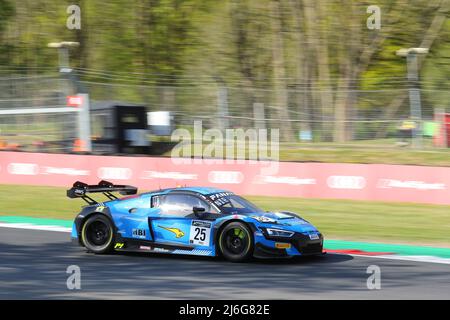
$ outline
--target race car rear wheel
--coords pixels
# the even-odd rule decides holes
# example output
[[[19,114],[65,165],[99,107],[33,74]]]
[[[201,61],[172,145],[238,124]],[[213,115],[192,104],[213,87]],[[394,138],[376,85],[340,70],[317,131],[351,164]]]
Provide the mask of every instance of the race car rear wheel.
[[[232,222],[225,226],[221,231],[218,242],[220,251],[223,256],[228,260],[234,262],[241,262],[246,260],[252,256],[254,246],[253,241],[252,234],[250,230],[244,223],[238,222]]]
[[[111,221],[106,216],[100,215],[95,215],[88,218],[86,222],[83,225],[81,235],[82,241],[84,245],[88,250],[98,254],[106,253],[111,251],[114,243],[114,236],[113,227]]]

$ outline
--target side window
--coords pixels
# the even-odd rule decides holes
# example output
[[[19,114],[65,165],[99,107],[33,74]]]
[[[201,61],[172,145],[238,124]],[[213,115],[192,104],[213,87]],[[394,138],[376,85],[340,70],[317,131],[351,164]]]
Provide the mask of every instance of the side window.
[[[209,204],[203,200],[195,196],[186,194],[168,194],[168,195],[161,197],[159,206],[161,209],[161,213],[165,215],[181,216],[185,216],[189,215],[193,213],[193,207],[203,207],[206,211],[210,212],[211,208]]]
[[[245,207],[244,205],[235,200],[236,199],[231,198],[230,201],[230,202],[234,208],[240,209],[244,209]]]

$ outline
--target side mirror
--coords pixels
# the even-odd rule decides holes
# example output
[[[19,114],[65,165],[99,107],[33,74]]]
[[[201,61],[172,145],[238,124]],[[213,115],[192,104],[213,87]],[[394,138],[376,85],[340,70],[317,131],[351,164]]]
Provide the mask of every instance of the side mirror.
[[[201,207],[195,207],[194,205],[193,210],[194,213],[198,218],[202,218],[205,214],[205,210],[206,212],[205,208]]]

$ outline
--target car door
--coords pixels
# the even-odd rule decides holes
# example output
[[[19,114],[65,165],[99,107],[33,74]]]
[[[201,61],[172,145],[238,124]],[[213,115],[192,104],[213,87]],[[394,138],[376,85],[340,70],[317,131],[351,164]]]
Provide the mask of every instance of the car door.
[[[193,207],[201,207],[208,211],[212,210],[207,202],[195,195],[182,193],[174,193],[161,196],[156,202],[160,209],[159,217],[150,220],[155,241],[159,243],[187,245],[188,246],[209,246],[211,237],[212,225],[211,221],[204,221],[196,218],[193,212]]]

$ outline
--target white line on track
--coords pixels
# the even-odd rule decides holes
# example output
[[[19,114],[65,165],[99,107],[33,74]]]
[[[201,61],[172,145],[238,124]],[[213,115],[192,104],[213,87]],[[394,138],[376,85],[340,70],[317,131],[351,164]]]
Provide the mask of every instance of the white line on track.
[[[71,228],[57,226],[47,225],[37,225],[26,223],[1,223],[0,221],[0,227],[9,228],[23,229],[36,230],[50,231],[71,233]]]
[[[443,264],[450,264],[450,258],[443,258],[435,256],[403,255],[398,255],[394,254],[390,255],[365,255],[353,254],[349,254],[349,255],[357,257],[370,258],[375,258],[393,260],[411,261],[418,262],[436,263]],[[345,253],[328,253],[331,254],[347,254]]]

